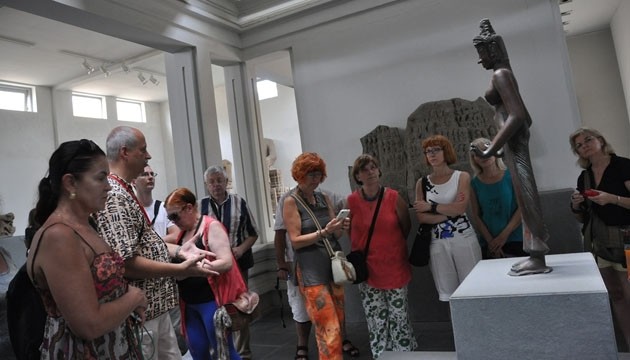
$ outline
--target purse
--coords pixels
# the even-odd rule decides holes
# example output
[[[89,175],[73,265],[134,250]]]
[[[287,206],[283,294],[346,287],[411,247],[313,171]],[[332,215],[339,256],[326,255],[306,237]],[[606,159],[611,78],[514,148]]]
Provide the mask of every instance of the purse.
[[[416,234],[412,248],[410,252],[409,261],[410,265],[421,267],[429,264],[430,253],[431,233],[433,228],[433,224],[420,224]],[[426,200],[426,192],[428,185],[426,177],[421,177],[421,183],[423,195]]]
[[[356,272],[353,264],[348,261],[343,251],[334,251],[327,237],[323,237],[323,241],[331,260],[331,267],[334,283],[340,285],[354,282],[356,278]],[[322,227],[314,214],[301,198],[301,197],[294,194],[290,195],[301,204],[311,217],[321,234]]]
[[[358,284],[363,282],[367,280],[369,274],[367,266],[367,256],[375,224],[384,192],[384,187],[381,187],[377,203],[368,234],[366,246],[363,251],[359,250],[351,251],[347,256],[348,261],[354,266],[356,274],[356,278],[353,283]]]

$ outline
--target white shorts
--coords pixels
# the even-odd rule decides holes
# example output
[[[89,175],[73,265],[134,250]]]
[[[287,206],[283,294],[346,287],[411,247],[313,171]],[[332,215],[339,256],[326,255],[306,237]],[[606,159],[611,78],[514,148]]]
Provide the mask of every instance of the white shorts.
[[[304,299],[299,289],[299,286],[294,285],[290,278],[287,282],[287,293],[288,301],[292,311],[294,321],[301,323],[311,321],[307,313],[305,306]]]

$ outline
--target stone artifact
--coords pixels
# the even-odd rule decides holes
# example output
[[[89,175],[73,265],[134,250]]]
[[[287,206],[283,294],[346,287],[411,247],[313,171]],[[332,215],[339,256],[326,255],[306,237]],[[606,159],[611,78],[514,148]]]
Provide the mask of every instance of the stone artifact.
[[[495,33],[488,19],[483,19],[480,25],[481,33],[472,40],[479,56],[479,61],[485,69],[493,70],[490,88],[485,92],[485,98],[495,109],[495,119],[500,130],[485,151],[473,147],[469,149],[481,157],[499,156],[504,155],[504,161],[512,174],[512,179],[517,201],[522,213],[524,234],[523,249],[530,257],[514,264],[509,274],[515,276],[549,272],[553,270],[545,264],[545,254],[549,252],[549,248],[546,244],[549,236],[543,220],[541,205],[531,163],[528,145],[530,135],[529,128],[532,124],[532,120],[522,100],[517,83],[512,71],[502,37]]]
[[[413,202],[415,195],[415,185],[418,178],[431,172],[425,161],[420,144],[423,138],[436,134],[446,135],[454,144],[457,154],[457,163],[452,166],[456,169],[470,171],[468,159],[469,143],[474,139],[480,137],[492,138],[496,133],[496,127],[493,119],[494,111],[483,98],[478,98],[475,102],[457,98],[452,99],[430,102],[421,105],[408,116],[406,130],[380,125],[366,135],[361,138],[363,153],[371,154],[379,159],[382,176],[381,183],[396,190],[408,203]],[[351,174],[351,167],[348,168],[348,175],[352,190],[356,190],[357,186]]]
[[[5,214],[0,214],[0,237],[11,236],[13,235],[16,229],[13,225],[14,215],[13,213],[7,213]]]

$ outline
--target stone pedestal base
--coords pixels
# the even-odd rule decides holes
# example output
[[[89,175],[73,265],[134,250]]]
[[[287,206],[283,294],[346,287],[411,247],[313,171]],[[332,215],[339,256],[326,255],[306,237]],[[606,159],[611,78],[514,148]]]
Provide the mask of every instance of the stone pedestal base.
[[[517,259],[484,260],[477,265],[451,297],[450,303],[456,351],[458,360],[500,359],[617,359],[617,353],[608,295],[592,255],[587,253],[551,255],[546,257],[547,264],[554,269],[552,273],[513,277],[506,274]]]

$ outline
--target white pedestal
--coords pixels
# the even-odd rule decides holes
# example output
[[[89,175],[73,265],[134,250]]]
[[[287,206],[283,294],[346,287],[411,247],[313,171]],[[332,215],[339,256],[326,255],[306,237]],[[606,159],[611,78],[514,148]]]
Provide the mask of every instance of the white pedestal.
[[[608,295],[592,255],[587,252],[546,256],[547,265],[553,267],[552,273],[514,277],[507,274],[512,265],[520,258],[480,261],[451,297],[450,302],[456,351],[458,360],[521,359],[618,359]]]

